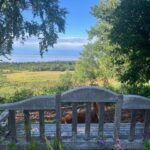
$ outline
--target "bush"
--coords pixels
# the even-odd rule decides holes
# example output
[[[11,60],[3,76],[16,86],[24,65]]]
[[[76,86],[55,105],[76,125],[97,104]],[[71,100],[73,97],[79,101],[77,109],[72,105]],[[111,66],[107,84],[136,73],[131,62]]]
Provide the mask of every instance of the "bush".
[[[5,103],[6,102],[14,102],[22,100],[29,98],[33,96],[33,91],[30,89],[21,89],[17,90],[14,94],[14,95],[6,97]]]
[[[123,85],[122,88],[123,93],[130,94],[135,94],[147,97],[150,97],[150,86],[148,85],[134,86]]]

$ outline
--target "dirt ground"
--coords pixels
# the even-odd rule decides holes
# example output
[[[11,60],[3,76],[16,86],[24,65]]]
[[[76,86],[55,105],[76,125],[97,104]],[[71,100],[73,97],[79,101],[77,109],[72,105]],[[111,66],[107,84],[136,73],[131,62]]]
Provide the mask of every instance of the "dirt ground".
[[[114,106],[105,106],[105,113],[104,120],[105,124],[107,122],[113,122],[114,120]],[[55,121],[55,115],[56,115],[54,110],[50,110],[52,111],[45,111],[45,122],[49,122],[54,123]],[[131,118],[131,110],[122,110],[122,115],[121,122],[130,122]],[[143,110],[138,110],[137,112],[136,121],[138,122],[142,122],[144,121],[144,117],[145,111]],[[30,112],[30,118],[33,122],[34,121],[38,122],[39,118],[39,113],[37,112]],[[23,121],[24,117],[23,118],[23,113],[19,112],[18,112],[16,116],[17,123],[18,122]],[[68,108],[70,109],[66,108],[68,109],[63,109],[62,114],[62,116],[66,116],[65,115],[72,112],[72,109]]]

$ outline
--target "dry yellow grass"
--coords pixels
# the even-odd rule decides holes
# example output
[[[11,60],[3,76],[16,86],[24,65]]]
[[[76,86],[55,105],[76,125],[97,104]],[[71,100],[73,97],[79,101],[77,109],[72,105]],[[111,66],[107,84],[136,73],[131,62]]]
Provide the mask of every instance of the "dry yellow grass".
[[[63,74],[65,73],[58,71],[48,71],[40,72],[36,72],[22,71],[24,72],[20,72],[8,74],[6,76],[7,81],[14,82],[38,82],[54,80],[58,80],[58,79],[62,73]]]
[[[66,72],[56,71],[47,71],[35,72],[23,71],[19,71],[21,72],[9,73],[5,74],[5,78],[3,80],[2,86],[0,86],[0,91],[1,95],[9,95],[13,94],[16,90],[23,89],[30,89],[37,93],[38,91],[39,95],[43,90],[44,89],[49,89],[51,87],[56,85],[58,81],[60,76]]]

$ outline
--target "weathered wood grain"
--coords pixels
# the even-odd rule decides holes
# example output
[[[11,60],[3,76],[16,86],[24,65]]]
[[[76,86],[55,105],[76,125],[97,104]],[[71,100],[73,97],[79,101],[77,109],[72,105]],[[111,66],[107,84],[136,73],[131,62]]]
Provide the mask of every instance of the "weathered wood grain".
[[[55,97],[53,96],[38,96],[34,97],[21,101],[13,103],[3,104],[0,105],[0,110],[6,110],[4,109],[11,110],[44,110],[55,109]]]
[[[88,140],[90,139],[90,131],[91,117],[91,103],[87,102],[89,103],[86,103],[86,112],[85,125],[85,139]]]
[[[27,142],[30,142],[31,138],[31,126],[30,119],[30,115],[28,110],[24,110],[24,123],[25,127],[26,139]]]
[[[121,108],[126,109],[150,109],[150,99],[142,96],[134,95],[124,95],[123,98],[123,107]]]
[[[57,139],[61,141],[61,111],[60,106],[61,108],[61,102],[60,104],[61,100],[61,94],[56,94],[55,100],[56,102],[56,135]]]
[[[62,93],[62,97],[61,102],[116,102],[117,100],[117,94],[109,90],[102,88],[94,86],[85,86],[81,87],[78,87],[71,90],[65,91],[67,92]]]
[[[103,135],[105,139],[108,138],[113,138],[114,131],[113,126],[114,128],[114,123],[104,123],[104,130]],[[72,133],[72,124],[61,124],[61,136],[63,137],[62,140],[65,137],[69,137],[71,141]],[[121,123],[120,126],[120,139],[128,139],[130,128],[130,123]],[[45,135],[48,136],[54,136],[56,132],[56,124],[53,124],[45,123]],[[145,124],[137,122],[139,123],[136,123],[136,126],[135,139],[139,139],[143,137],[143,133],[144,125]],[[37,123],[32,123],[31,126],[31,135],[35,137],[40,137],[40,133],[39,124]],[[78,124],[77,133],[77,137],[85,137],[85,124]],[[17,123],[17,138],[18,136],[20,140],[21,139],[20,137],[25,137],[24,128],[23,124],[19,123],[18,125]],[[97,137],[98,133],[98,125],[96,122],[95,124],[91,123],[91,128],[90,137]]]
[[[132,141],[134,141],[135,135],[135,130],[136,122],[137,110],[132,110],[131,116],[131,120],[130,131],[128,140],[131,142]]]
[[[30,140],[31,136],[40,137],[38,138],[42,139],[44,135],[49,136],[56,135],[59,140],[64,142],[65,144],[68,143],[72,145],[72,148],[79,149],[91,149],[97,148],[97,137],[106,139],[108,141],[108,145],[112,146],[114,142],[119,138],[124,141],[122,148],[134,148],[138,147],[142,148],[142,144],[136,140],[142,140],[143,130],[145,134],[150,131],[150,99],[145,97],[134,95],[126,95],[118,94],[106,89],[94,86],[84,86],[82,87],[78,87],[67,91],[61,94],[57,94],[54,96],[39,96],[18,102],[7,104],[0,104],[0,110],[9,110],[8,125],[11,137],[13,141],[19,140],[20,141],[26,138],[28,143]],[[65,103],[69,102],[73,103],[73,117],[72,124],[61,125],[61,103]],[[117,103],[116,104],[114,120],[114,124],[110,124],[104,123],[104,104],[109,102]],[[77,124],[77,103],[79,102],[86,103],[86,119],[84,126],[81,124]],[[17,110],[24,110],[25,118],[25,129],[26,127],[31,130],[24,130],[22,125],[17,126],[17,134],[18,140],[16,137],[16,132],[15,111]],[[99,119],[99,123],[95,125],[91,124],[91,102],[97,102],[100,106],[99,114],[98,115]],[[56,124],[50,125],[44,123],[44,110],[56,109]],[[133,110],[131,124],[121,124],[121,109],[126,109]],[[142,124],[135,123],[135,113],[137,109],[146,109],[145,120],[144,125]],[[29,111],[39,111],[39,124],[33,124],[32,123],[30,127],[29,118]],[[0,122],[3,118],[0,117]],[[32,126],[35,125],[36,129]],[[130,141],[128,141],[128,136],[129,138]],[[69,140],[66,138],[70,138]],[[110,142],[110,138],[112,141]]]
[[[75,142],[77,134],[77,104],[75,103],[73,103],[72,110],[73,115],[72,122],[72,141],[74,141]]]
[[[150,133],[150,109],[148,110],[146,110],[145,115],[144,128],[144,133]]]
[[[104,119],[104,112],[105,114],[104,109],[105,103],[99,103],[99,111],[98,115],[99,121],[99,129],[98,133],[99,139],[103,139],[103,133]]]
[[[16,126],[15,115],[15,111],[13,110],[9,110],[9,119],[10,123],[9,121],[10,125],[9,125],[11,140],[12,142],[16,142],[17,141],[16,132]]]
[[[122,109],[123,100],[123,96],[121,93],[119,96],[118,94],[118,99],[116,100],[118,100],[116,104],[115,110],[114,123],[114,140],[115,142],[118,138],[119,139],[120,128],[121,116],[121,109],[122,111],[121,107]]]
[[[44,112],[45,111],[41,110],[39,112],[39,118],[40,132],[40,136],[41,142],[43,142],[45,137],[45,130],[44,117]]]

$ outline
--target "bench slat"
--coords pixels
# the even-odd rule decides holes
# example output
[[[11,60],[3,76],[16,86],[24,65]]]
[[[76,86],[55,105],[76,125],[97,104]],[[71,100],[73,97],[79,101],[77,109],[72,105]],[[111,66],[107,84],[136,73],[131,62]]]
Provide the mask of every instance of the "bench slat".
[[[85,125],[85,138],[87,141],[90,137],[90,130],[91,116],[91,103],[87,102],[89,103],[86,103],[86,112]]]
[[[150,109],[148,110],[146,110],[145,115],[144,129],[144,133],[149,133],[150,131]]]
[[[98,128],[99,132],[98,130],[98,135],[100,139],[103,139],[103,133],[104,119],[104,109],[105,103],[99,103],[99,112],[98,116],[99,120],[99,130]]]
[[[60,104],[61,100],[61,94],[56,94],[55,100],[56,104],[56,135],[57,139],[61,141],[61,108],[60,110],[61,106],[61,102]]]
[[[12,142],[16,142],[17,141],[16,132],[16,124],[15,115],[15,111],[13,110],[9,110],[9,124],[10,134]]]
[[[134,141],[135,136],[135,132],[136,120],[137,110],[132,110],[131,119],[130,131],[129,135],[129,139],[127,140],[131,141]]]
[[[115,110],[114,123],[114,141],[116,142],[117,139],[119,139],[120,129],[121,115],[121,110],[123,102],[123,95],[121,94],[119,95],[118,96],[118,100],[116,104]]]
[[[40,130],[40,137],[41,141],[44,141],[45,130],[44,117],[44,110],[40,110],[39,112],[39,116]]]
[[[31,126],[30,119],[30,115],[28,110],[24,110],[24,121],[25,127],[26,141],[29,142],[30,142],[31,138]]]
[[[75,103],[73,103],[72,110],[73,117],[72,120],[72,140],[75,141],[76,140],[77,132],[77,104]]]

